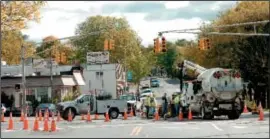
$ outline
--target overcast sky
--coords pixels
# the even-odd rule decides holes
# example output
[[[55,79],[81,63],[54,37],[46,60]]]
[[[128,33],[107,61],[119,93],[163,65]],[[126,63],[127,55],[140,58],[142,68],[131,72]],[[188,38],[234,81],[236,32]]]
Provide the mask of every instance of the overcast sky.
[[[170,30],[199,27],[202,22],[208,22],[216,18],[219,12],[225,9],[231,8],[237,2],[233,1],[165,1],[125,1],[113,1],[109,2],[103,1],[49,1],[45,7],[41,9],[41,23],[36,23],[30,22],[27,30],[23,30],[23,32],[31,37],[28,39],[38,42],[43,38],[50,35],[53,35],[59,38],[70,36],[74,35],[77,24],[83,22],[88,17],[98,15],[124,17],[128,20],[131,26],[138,34],[142,39],[144,45],[153,44],[153,38],[157,36],[157,32],[165,30]],[[196,35],[186,34],[166,34],[167,40],[173,41],[177,39],[195,39]]]

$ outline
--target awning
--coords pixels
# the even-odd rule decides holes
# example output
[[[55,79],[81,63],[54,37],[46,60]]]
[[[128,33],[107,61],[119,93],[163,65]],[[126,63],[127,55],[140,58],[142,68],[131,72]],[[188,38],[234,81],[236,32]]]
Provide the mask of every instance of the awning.
[[[63,77],[61,78],[64,86],[75,86],[76,85],[73,79],[74,78],[67,78]]]
[[[85,82],[80,72],[73,72],[73,75],[77,83],[77,85],[85,85]]]

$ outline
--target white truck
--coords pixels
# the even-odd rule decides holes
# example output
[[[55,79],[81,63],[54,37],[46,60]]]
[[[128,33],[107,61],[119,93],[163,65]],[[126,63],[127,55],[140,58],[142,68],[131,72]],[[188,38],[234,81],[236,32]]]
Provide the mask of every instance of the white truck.
[[[199,74],[195,80],[187,82],[185,81],[183,87],[181,101],[184,115],[185,117],[190,109],[194,115],[198,115],[202,117],[202,119],[212,119],[216,116],[227,115],[229,119],[238,119],[242,112],[244,105],[243,107],[244,102],[241,97],[242,87],[242,80],[239,72],[229,69],[218,68],[206,69],[192,62],[185,60],[183,66],[189,69],[194,70]]]
[[[97,100],[95,96],[96,95],[84,94],[82,95],[81,95],[74,100],[72,101],[61,102],[56,105],[57,110],[59,111],[62,118],[66,120],[68,119],[68,114],[70,110],[71,112],[72,118],[74,119],[76,115],[83,114],[87,114],[90,109],[90,111],[91,114],[101,114],[105,116],[105,115],[108,110],[109,117],[112,119],[117,119],[120,113],[121,114],[123,115],[125,110],[127,107],[127,102],[124,100],[118,100],[114,99],[106,100]]]

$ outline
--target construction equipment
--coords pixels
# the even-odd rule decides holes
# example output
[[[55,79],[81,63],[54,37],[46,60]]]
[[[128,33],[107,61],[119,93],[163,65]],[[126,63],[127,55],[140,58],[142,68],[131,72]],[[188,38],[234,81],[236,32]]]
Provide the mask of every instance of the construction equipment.
[[[179,64],[181,69],[187,68],[192,70],[198,73],[196,79],[189,81],[185,81],[182,91],[181,102],[183,105],[183,110],[184,116],[190,113],[200,115],[204,119],[212,119],[216,116],[227,115],[231,119],[238,119],[242,112],[243,112],[244,102],[242,99],[241,93],[243,89],[241,76],[239,72],[231,69],[215,68],[207,69],[199,65],[187,60],[184,60],[183,64]]]

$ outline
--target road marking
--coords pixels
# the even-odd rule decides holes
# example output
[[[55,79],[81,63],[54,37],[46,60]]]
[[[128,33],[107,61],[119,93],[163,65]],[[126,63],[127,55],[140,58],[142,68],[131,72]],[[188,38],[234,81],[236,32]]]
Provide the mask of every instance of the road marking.
[[[134,134],[137,135],[138,135],[142,129],[142,127],[140,127],[136,130],[138,131]]]
[[[224,131],[223,130],[213,123],[210,124],[216,129],[220,131]]]
[[[142,127],[135,126],[137,127],[133,128],[133,129],[130,135],[132,136],[136,135],[136,136],[141,132],[142,128]]]
[[[238,129],[248,128],[245,126],[231,126],[234,128],[240,128]]]
[[[138,127],[137,127],[133,128],[133,129],[130,135],[132,136],[132,134],[133,136],[136,131],[137,131]]]

